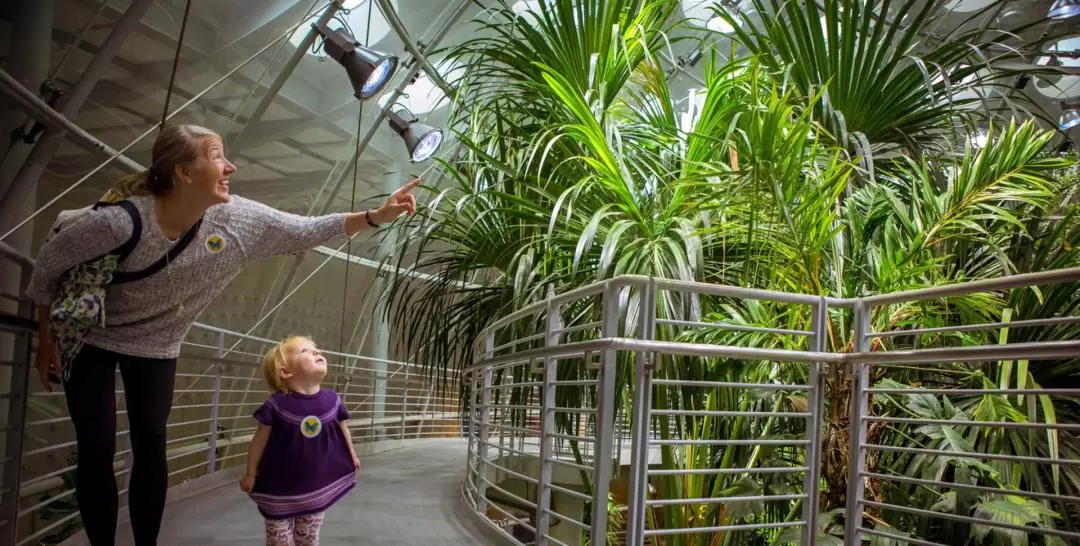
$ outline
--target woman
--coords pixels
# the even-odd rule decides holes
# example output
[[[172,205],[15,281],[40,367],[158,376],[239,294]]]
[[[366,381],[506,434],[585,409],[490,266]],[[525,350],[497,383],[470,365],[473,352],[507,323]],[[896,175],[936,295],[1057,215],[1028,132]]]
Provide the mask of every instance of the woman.
[[[222,139],[210,130],[189,124],[164,127],[154,143],[150,170],[121,180],[111,193],[136,205],[142,228],[136,231],[132,216],[120,206],[99,207],[71,220],[42,246],[28,292],[39,306],[41,332],[37,363],[42,384],[51,391],[50,379],[59,369],[56,349],[46,329],[51,305],[63,274],[74,266],[116,250],[138,231],[137,245],[116,268],[118,272],[142,271],[161,259],[188,230],[195,230],[190,244],[156,273],[138,280],[107,287],[105,327],[92,327],[85,335],[83,347],[72,360],[68,376],[63,379],[65,395],[77,440],[76,496],[87,536],[93,546],[113,546],[119,505],[113,465],[116,433],[115,374],[118,364],[123,382],[133,460],[130,478],[129,507],[135,543],[139,546],[156,544],[165,503],[168,478],[166,455],[166,424],[172,403],[176,364],[182,342],[197,316],[247,263],[260,258],[295,253],[414,212],[416,198],[409,192],[421,182],[415,179],[392,194],[381,208],[365,212],[311,217],[289,214],[229,193],[229,177],[237,168],[225,158]]]

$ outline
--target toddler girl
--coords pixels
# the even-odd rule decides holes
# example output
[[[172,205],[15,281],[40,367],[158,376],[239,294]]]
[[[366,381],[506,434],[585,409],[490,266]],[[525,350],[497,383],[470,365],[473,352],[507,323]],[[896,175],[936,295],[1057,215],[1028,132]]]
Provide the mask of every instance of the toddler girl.
[[[353,488],[360,465],[347,427],[348,411],[335,392],[319,385],[326,375],[326,361],[311,339],[293,336],[285,340],[266,354],[262,363],[263,374],[273,395],[253,414],[258,426],[249,448],[247,472],[239,486],[250,495],[266,520],[266,546],[290,545],[290,538],[296,546],[317,545],[319,531],[325,510]]]

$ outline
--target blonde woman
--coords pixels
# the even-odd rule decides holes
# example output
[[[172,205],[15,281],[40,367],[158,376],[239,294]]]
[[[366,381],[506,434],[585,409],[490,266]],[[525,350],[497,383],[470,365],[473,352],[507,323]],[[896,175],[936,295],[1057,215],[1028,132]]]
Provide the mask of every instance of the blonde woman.
[[[99,207],[72,218],[41,247],[29,292],[39,307],[41,328],[37,364],[43,386],[51,392],[50,377],[58,377],[59,359],[48,328],[50,304],[55,300],[62,276],[73,267],[117,250],[137,234],[135,245],[115,269],[119,274],[142,271],[163,259],[184,235],[191,243],[152,275],[107,287],[104,327],[90,327],[76,356],[64,362],[63,386],[77,441],[76,496],[88,539],[93,546],[113,546],[118,512],[118,492],[113,473],[116,431],[115,375],[118,365],[124,386],[133,460],[128,496],[131,523],[136,546],[156,545],[165,502],[168,477],[166,454],[166,424],[172,403],[176,364],[180,346],[197,316],[247,263],[261,258],[298,252],[342,236],[349,236],[414,212],[416,198],[409,192],[421,182],[418,178],[399,189],[379,209],[314,217],[297,216],[230,194],[229,178],[237,169],[226,157],[223,141],[215,132],[191,124],[164,127],[153,146],[150,170],[121,180],[110,193],[134,205],[138,216],[119,206]]]

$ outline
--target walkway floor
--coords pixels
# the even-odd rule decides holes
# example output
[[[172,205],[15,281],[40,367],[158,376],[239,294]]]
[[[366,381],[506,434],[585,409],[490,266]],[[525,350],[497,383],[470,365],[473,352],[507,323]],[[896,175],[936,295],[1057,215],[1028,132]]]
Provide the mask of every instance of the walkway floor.
[[[479,546],[490,544],[464,512],[460,498],[460,487],[465,465],[466,441],[457,439],[444,440],[431,439],[361,458],[362,466],[357,487],[331,509],[322,528],[320,545],[439,546],[458,545]],[[199,545],[263,545],[263,522],[253,503],[234,485],[189,498],[168,506],[159,541],[160,546]],[[117,544],[131,544],[129,536],[121,536]]]

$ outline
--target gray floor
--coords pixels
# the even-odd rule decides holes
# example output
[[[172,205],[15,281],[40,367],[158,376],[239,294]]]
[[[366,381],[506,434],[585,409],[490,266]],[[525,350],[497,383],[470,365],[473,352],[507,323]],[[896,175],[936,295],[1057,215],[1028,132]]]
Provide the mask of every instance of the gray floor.
[[[361,458],[362,468],[356,488],[329,510],[321,534],[321,545],[491,545],[464,513],[460,501],[460,486],[465,464],[466,441],[456,440],[422,440],[404,447]],[[230,544],[263,545],[263,522],[253,503],[234,485],[183,500],[168,506],[159,542],[161,546]],[[130,544],[130,538],[122,535],[117,544]]]

